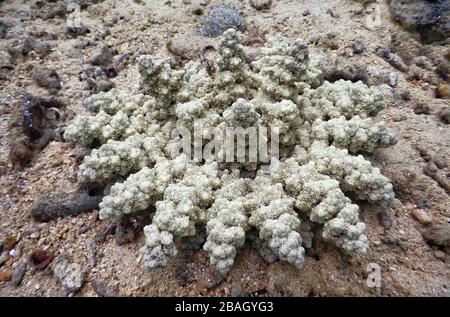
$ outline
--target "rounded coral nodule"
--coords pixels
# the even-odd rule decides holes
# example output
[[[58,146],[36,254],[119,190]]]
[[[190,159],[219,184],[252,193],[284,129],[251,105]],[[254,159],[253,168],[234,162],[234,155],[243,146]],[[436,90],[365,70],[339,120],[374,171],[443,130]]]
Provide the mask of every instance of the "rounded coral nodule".
[[[350,253],[364,253],[368,248],[368,240],[364,232],[366,225],[359,220],[359,208],[347,195],[373,203],[388,203],[394,201],[393,185],[363,155],[396,143],[395,133],[373,118],[386,106],[380,93],[361,82],[338,81],[329,83],[323,78],[324,62],[320,55],[310,51],[304,41],[298,40],[291,44],[282,37],[271,37],[252,62],[248,62],[238,31],[231,29],[224,33],[217,50],[216,66],[213,72],[198,61],[191,61],[179,69],[173,69],[167,60],[150,56],[141,56],[138,62],[142,94],[128,94],[115,89],[86,98],[84,105],[95,114],[76,117],[66,128],[64,137],[68,141],[85,145],[100,144],[81,164],[78,173],[79,182],[112,185],[100,205],[100,219],[117,219],[156,207],[152,222],[144,228],[146,240],[141,252],[144,266],[150,270],[167,265],[169,257],[176,255],[179,238],[196,235],[198,226],[206,226],[207,239],[203,247],[216,271],[225,275],[232,267],[236,257],[248,237],[256,231],[256,245],[267,258],[285,261],[297,267],[303,266],[305,249],[312,246],[312,230],[321,229],[323,238]],[[173,130],[183,128],[189,134],[199,127],[202,134],[209,134],[214,128],[223,133],[230,128],[241,128],[240,134],[252,128],[276,128],[279,134],[262,141],[279,141],[279,151],[270,150],[269,155],[280,154],[269,168],[264,170],[262,158],[254,162],[231,161],[215,161],[210,158],[194,160],[187,153],[173,156],[173,149],[179,140],[173,137]],[[207,140],[202,139],[192,147],[194,152],[208,148]],[[219,145],[218,154],[226,150]]]

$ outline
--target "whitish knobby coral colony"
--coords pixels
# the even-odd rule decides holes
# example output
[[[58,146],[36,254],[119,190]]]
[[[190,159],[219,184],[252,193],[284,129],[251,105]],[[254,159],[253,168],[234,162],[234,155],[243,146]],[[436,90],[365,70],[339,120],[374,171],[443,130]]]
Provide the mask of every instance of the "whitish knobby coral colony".
[[[73,143],[90,144],[94,141],[103,144],[85,158],[78,171],[78,182],[94,182],[112,185],[100,205],[100,219],[119,218],[156,206],[156,211],[151,224],[144,228],[146,242],[141,252],[145,268],[150,269],[166,265],[169,256],[177,255],[177,238],[195,235],[197,226],[206,225],[207,240],[203,248],[208,254],[212,265],[219,273],[227,273],[233,265],[237,252],[244,244],[247,233],[252,227],[259,232],[257,246],[267,259],[280,259],[301,268],[304,261],[304,247],[311,247],[313,223],[319,224],[324,239],[349,252],[364,253],[368,247],[368,239],[364,234],[365,224],[359,221],[359,207],[346,197],[346,192],[366,201],[389,203],[394,199],[393,188],[388,179],[359,153],[372,153],[376,148],[390,146],[396,142],[394,133],[372,118],[385,106],[381,95],[361,82],[338,81],[331,83],[323,80],[324,61],[318,54],[310,54],[304,41],[298,40],[291,44],[279,37],[270,39],[251,63],[247,61],[237,31],[230,29],[224,33],[219,45],[215,72],[207,71],[199,61],[190,61],[182,69],[172,69],[168,61],[150,56],[142,56],[139,61],[143,94],[132,95],[115,89],[86,98],[85,105],[95,116],[78,116],[65,130],[65,139]],[[280,164],[269,173],[258,172],[258,164],[205,162],[197,163],[187,160],[183,154],[175,157],[170,154],[175,142],[170,135],[175,127],[191,128],[199,123],[205,134],[214,127],[278,127],[280,131]],[[243,177],[243,170],[257,170],[255,177]]]

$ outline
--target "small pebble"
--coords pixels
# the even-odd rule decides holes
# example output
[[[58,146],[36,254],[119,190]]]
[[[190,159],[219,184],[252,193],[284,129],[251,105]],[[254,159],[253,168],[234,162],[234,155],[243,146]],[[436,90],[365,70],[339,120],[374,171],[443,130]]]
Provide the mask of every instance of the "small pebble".
[[[0,271],[0,282],[4,282],[9,281],[11,280],[13,273],[14,272],[10,269],[6,269],[2,271]]]
[[[250,0],[250,5],[257,10],[260,10],[269,9],[272,4],[272,0]]]
[[[31,72],[31,76],[36,82],[39,86],[46,88],[50,91],[54,93],[62,88],[62,85],[61,80],[59,76],[55,70],[53,69],[38,66],[38,67],[33,68]]]
[[[389,84],[391,87],[395,87],[397,85],[398,79],[398,75],[396,73],[390,72],[388,75],[388,80]]]
[[[352,46],[353,53],[357,54],[361,54],[364,50],[364,44],[362,40],[363,39],[358,38],[353,41]]]
[[[449,85],[442,83],[440,84],[439,84],[436,90],[436,95],[438,98],[445,99],[449,97]]]
[[[421,102],[418,102],[414,108],[414,113],[419,115],[420,114],[430,114],[431,112],[430,106],[428,104]]]
[[[442,251],[440,250],[436,250],[435,249],[434,254],[436,258],[441,260],[445,258],[446,254]]]
[[[114,55],[116,55],[117,51],[106,46],[102,46],[102,47],[96,50],[93,55],[90,61],[92,65],[99,66],[105,66],[113,62]]]
[[[412,213],[413,217],[421,224],[424,225],[428,225],[432,223],[432,218],[428,213],[421,209],[413,209],[411,213]]]
[[[15,269],[12,275],[11,282],[12,285],[15,286],[19,286],[21,283],[23,279],[27,269],[27,267],[26,263],[21,263],[23,264],[19,264]]]
[[[5,263],[6,263],[9,258],[9,256],[7,252],[3,252],[0,256],[0,266],[1,266]]]
[[[224,5],[219,5],[212,8],[211,9],[200,27],[197,31],[199,35],[207,37],[216,37],[222,35],[227,29],[232,28],[240,30],[244,30],[245,28],[244,24],[237,10],[232,7]]]
[[[335,10],[330,8],[326,11],[331,17],[335,18],[339,18],[340,16],[339,14],[334,11]]]
[[[440,117],[441,121],[447,124],[449,124],[450,122],[450,107],[445,107],[447,108],[442,109],[439,114],[439,119]]]

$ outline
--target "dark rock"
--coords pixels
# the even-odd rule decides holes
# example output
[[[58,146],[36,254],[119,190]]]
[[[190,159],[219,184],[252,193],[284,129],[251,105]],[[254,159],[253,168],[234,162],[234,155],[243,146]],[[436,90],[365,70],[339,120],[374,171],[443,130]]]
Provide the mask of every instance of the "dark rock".
[[[85,33],[90,33],[90,31],[88,27],[82,24],[79,26],[72,26],[66,25],[64,29],[64,31],[66,35],[66,37],[71,38],[76,38],[80,36],[87,34]]]
[[[411,92],[408,90],[403,90],[400,94],[402,98],[406,101],[412,100],[411,99]]]
[[[108,74],[113,75],[115,73],[106,71],[102,68],[97,66],[89,66],[81,72],[79,76],[80,80],[85,81],[84,90],[88,90],[95,94],[96,93],[103,91],[105,92],[110,90],[116,86],[109,78]]]
[[[194,15],[198,15],[199,16],[203,14],[203,8],[199,7],[197,7],[193,9],[192,12]]]
[[[407,65],[404,62],[401,57],[394,53],[393,53],[386,49],[382,48],[378,48],[376,51],[377,55],[381,57],[389,63],[390,65],[403,72],[406,72],[408,69]]]
[[[334,9],[328,8],[330,9],[327,9],[326,13],[330,15],[330,16],[334,18],[338,18],[341,16],[337,13],[336,13]]]
[[[414,108],[414,113],[419,115],[420,114],[427,114],[427,115],[431,113],[431,109],[429,105],[425,103],[421,102],[418,102]]]
[[[193,283],[196,280],[194,275],[192,271],[188,266],[188,264],[186,260],[181,260],[177,266],[176,269],[176,273],[175,271],[177,281],[180,286],[186,286]]]
[[[115,85],[112,81],[105,79],[97,79],[95,83],[95,87],[93,90],[94,92],[98,92],[103,91],[103,92],[108,91],[115,87]]]
[[[15,67],[13,63],[13,59],[10,54],[6,51],[0,51],[0,80],[10,80],[12,77],[13,71]]]
[[[52,19],[57,18],[63,18],[67,16],[66,4],[56,1],[48,1],[36,0],[31,3],[32,14],[34,18],[40,18],[44,20]]]
[[[117,57],[114,64],[117,71],[121,71],[121,70],[126,68],[126,66],[132,62],[133,62],[134,58],[134,56],[133,52],[129,51],[123,53]]]
[[[423,236],[425,240],[429,243],[433,245],[444,247],[450,247],[450,226],[449,222],[444,224],[438,224],[431,227],[425,231],[424,230]]]
[[[57,73],[54,69],[50,69],[45,67],[39,66],[35,67],[34,67],[31,73],[31,76],[36,82],[39,86],[49,89],[49,91],[54,92],[58,91],[62,88],[61,81]]]
[[[32,159],[33,155],[33,152],[32,147],[28,139],[26,139],[22,138],[18,140],[16,139],[10,146],[9,158],[10,162],[14,162],[14,166],[19,167],[23,167],[29,163]]]
[[[117,51],[106,46],[102,46],[102,47],[96,50],[93,55],[90,61],[91,64],[97,66],[105,66],[112,63],[114,57],[117,53]]]
[[[35,152],[43,149],[54,137],[54,128],[58,125],[59,119],[59,109],[63,107],[63,103],[57,98],[45,96],[35,96],[27,94],[19,94],[17,101],[17,107],[18,111],[11,117],[10,126],[10,149],[9,158],[15,167],[22,167],[29,163]]]
[[[90,151],[90,149],[84,146],[78,144],[75,146],[74,153],[75,154],[73,154],[75,158],[77,163],[80,164],[83,160],[85,156],[89,155]]]
[[[45,194],[39,198],[37,200],[32,206],[31,211],[33,218],[39,221],[48,221],[59,218],[68,216],[77,215],[81,213],[92,211],[93,209],[97,208],[102,199],[102,196],[90,196],[87,192],[71,193],[67,193],[63,191],[52,191],[52,192]]]
[[[440,169],[444,169],[449,167],[448,164],[449,163],[445,155],[434,155],[432,158],[433,163]]]
[[[327,67],[324,73],[325,79],[331,82],[337,81],[341,79],[348,80],[354,82],[356,82],[360,80],[366,83],[368,82],[368,77],[363,68],[358,64],[353,63],[350,61],[342,58],[338,58],[335,60],[330,62]]]
[[[14,40],[7,48],[8,53],[12,56],[13,59],[17,59],[22,58],[26,56],[33,51],[42,58],[50,54],[51,50],[50,46],[47,42],[43,41],[35,40],[30,37],[25,37],[23,38]]]
[[[108,223],[107,221],[103,221],[99,229],[95,235],[93,239],[95,243],[104,243],[109,235],[114,233],[116,226],[116,224]]]
[[[46,40],[57,40],[58,38],[58,34],[44,30],[32,30],[26,33],[33,38],[38,38]]]
[[[135,238],[135,228],[132,221],[131,221],[130,217],[123,216],[117,223],[116,225],[115,238],[116,242],[118,245],[122,245],[130,242],[134,240]]]
[[[14,269],[11,280],[11,284],[14,286],[19,286],[21,283],[25,275],[27,268],[27,267],[26,263],[21,263]]]
[[[105,39],[107,35],[108,36],[111,35],[111,32],[109,27],[108,27],[104,29],[95,33],[94,38],[95,41],[100,41]],[[116,53],[117,55],[117,52]]]
[[[403,0],[401,1],[390,1],[389,4],[392,17],[403,25],[406,29],[416,31],[420,33],[421,41],[426,44],[447,39],[450,35],[450,2],[447,0],[436,0],[432,1],[428,0]]]
[[[391,52],[398,54],[403,60],[408,65],[412,63],[414,59],[418,56],[423,55],[423,46],[418,42],[411,37],[409,33],[404,32],[393,33],[391,39],[391,43],[389,47]]]
[[[439,169],[434,162],[429,162],[423,169],[424,174],[430,177],[443,189],[449,194],[450,194],[450,182],[446,174],[443,170]]]
[[[250,5],[257,10],[261,10],[270,9],[270,8],[272,4],[272,0],[250,0]]]
[[[38,250],[33,251],[30,256],[30,261],[32,265],[36,268],[41,270],[44,269],[49,265],[53,258],[53,253],[47,250],[41,249],[36,249]]]
[[[430,61],[426,56],[420,55],[422,56],[417,56],[415,59],[415,65],[424,69],[429,70],[433,67],[432,66]]]
[[[439,114],[439,119],[440,117],[441,121],[447,124],[449,124],[450,122],[450,107],[445,107],[447,108],[442,109]]]
[[[195,251],[200,250],[205,242],[207,237],[205,228],[201,226],[197,226],[196,229],[196,233],[194,236],[190,236],[182,238],[181,241],[180,246],[180,250],[185,251]]]
[[[206,288],[210,290],[214,289],[215,288],[221,284],[226,278],[226,273],[225,275],[220,273],[216,271],[212,271],[210,276],[207,279],[205,283]]]
[[[200,27],[198,28],[197,33],[202,36],[211,37],[216,37],[222,35],[227,29],[232,28],[243,31],[245,28],[243,22],[238,13],[234,8],[229,6],[223,5],[219,5],[214,7],[209,11],[208,15]]]
[[[282,275],[273,279],[272,285],[269,286],[268,291],[269,296],[278,297],[280,296],[285,297],[295,297],[295,293],[292,287],[290,279],[289,281],[286,275],[279,274]]]
[[[390,215],[384,210],[381,210],[377,215],[378,220],[380,224],[385,230],[389,230],[391,228],[392,224],[392,219]]]
[[[0,21],[0,39],[5,39],[6,37],[6,33],[7,35],[8,28],[7,24],[2,21]]]
[[[365,49],[365,45],[362,38],[356,38],[352,43],[352,47],[353,53],[357,54],[361,54],[364,50]]]
[[[448,61],[441,61],[436,67],[436,72],[439,76],[445,80],[448,80],[450,77],[450,62]]]
[[[98,45],[99,44],[95,41],[89,38],[84,37],[80,37],[77,41],[75,45],[74,46],[75,49],[84,49],[88,47],[93,47]]]

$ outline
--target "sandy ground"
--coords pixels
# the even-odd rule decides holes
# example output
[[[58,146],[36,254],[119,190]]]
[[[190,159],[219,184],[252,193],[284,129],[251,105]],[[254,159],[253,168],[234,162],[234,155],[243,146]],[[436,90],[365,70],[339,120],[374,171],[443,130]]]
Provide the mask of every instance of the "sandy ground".
[[[115,48],[120,55],[126,52],[145,53],[174,58],[165,45],[170,39],[189,50],[215,40],[196,37],[195,32],[211,6],[221,3],[235,5],[247,25],[247,30],[258,28],[270,34],[282,34],[292,40],[301,37],[309,40],[313,48],[330,56],[363,66],[369,77],[392,73],[399,75],[395,87],[380,85],[390,106],[378,116],[398,132],[399,142],[393,147],[376,152],[372,160],[394,184],[397,200],[391,207],[362,204],[362,218],[368,224],[367,234],[371,244],[369,252],[362,256],[349,257],[317,238],[315,245],[308,253],[304,268],[298,269],[283,263],[267,264],[251,246],[246,246],[238,256],[234,267],[225,280],[217,281],[209,266],[207,257],[201,249],[182,259],[173,259],[167,267],[150,273],[144,270],[138,256],[143,240],[142,234],[133,242],[118,247],[112,235],[107,235],[105,241],[92,245],[92,239],[111,224],[95,220],[95,212],[43,223],[34,222],[29,210],[36,199],[47,192],[59,189],[75,192],[77,166],[73,146],[59,141],[53,141],[35,156],[32,162],[24,169],[15,169],[8,159],[10,136],[8,125],[17,108],[17,92],[27,92],[37,95],[47,95],[46,89],[37,86],[30,75],[30,69],[39,64],[57,70],[64,87],[56,93],[67,104],[65,120],[82,111],[82,100],[87,94],[78,75],[96,47],[76,48],[81,38],[65,39],[64,34],[65,18],[46,19],[35,17],[28,1],[5,1],[0,3],[0,19],[10,24],[6,39],[1,39],[1,50],[16,38],[39,31],[47,31],[43,39],[51,45],[52,52],[44,58],[32,53],[16,63],[8,78],[0,81],[0,239],[12,234],[18,239],[13,255],[0,270],[14,269],[29,260],[30,253],[37,248],[48,249],[56,255],[63,254],[82,266],[86,276],[84,286],[73,296],[98,296],[93,284],[104,286],[105,293],[117,296],[202,296],[239,294],[244,293],[254,296],[328,296],[337,295],[354,296],[404,296],[409,295],[448,296],[450,282],[448,249],[427,243],[422,234],[437,224],[448,224],[450,213],[450,194],[432,178],[424,174],[423,168],[431,161],[440,159],[439,169],[448,182],[450,150],[450,128],[436,116],[441,109],[449,105],[448,99],[436,98],[435,91],[440,81],[432,68],[423,72],[432,79],[411,78],[408,73],[397,70],[376,54],[377,47],[392,49],[392,36],[399,36],[404,39],[399,55],[415,52],[411,47],[418,47],[432,64],[445,59],[449,48],[435,44],[423,46],[415,41],[416,35],[405,31],[390,19],[387,3],[380,1],[381,22],[371,29],[367,24],[367,14],[371,9],[357,1],[343,0],[318,1],[274,0],[270,10],[257,11],[246,1],[212,1],[206,6],[200,6],[200,1],[164,0],[149,0],[141,2],[107,0],[81,10],[83,23],[89,26],[91,34],[86,37],[109,30],[110,34],[96,41],[99,45],[103,43]],[[0,296],[66,296],[54,276],[51,263],[45,270],[39,270],[29,265],[21,284],[17,287],[0,281]],[[139,77],[135,62],[131,62],[112,80],[118,88],[131,92],[137,91]],[[368,287],[366,282],[370,262],[379,265],[381,274],[381,288]],[[362,54],[354,54],[351,47],[357,37],[365,44]],[[429,114],[415,114],[414,109],[420,101],[430,106]],[[424,213],[431,217],[431,222],[423,226],[413,214]],[[80,228],[89,223],[93,224],[90,230],[80,234]],[[401,99],[400,94],[411,94],[409,100]],[[199,15],[192,13],[199,7],[204,12]],[[97,259],[92,259],[93,249]]]

